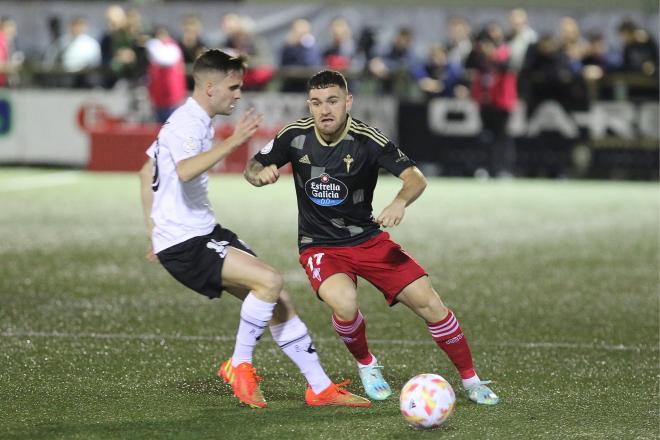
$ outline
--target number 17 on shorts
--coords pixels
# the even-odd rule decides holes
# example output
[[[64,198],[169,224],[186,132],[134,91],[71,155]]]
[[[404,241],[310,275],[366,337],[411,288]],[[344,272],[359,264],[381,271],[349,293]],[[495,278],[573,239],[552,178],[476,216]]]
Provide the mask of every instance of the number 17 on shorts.
[[[316,253],[309,257],[307,261],[307,265],[312,278],[317,280],[320,282],[322,281],[320,273],[320,267],[324,253]]]

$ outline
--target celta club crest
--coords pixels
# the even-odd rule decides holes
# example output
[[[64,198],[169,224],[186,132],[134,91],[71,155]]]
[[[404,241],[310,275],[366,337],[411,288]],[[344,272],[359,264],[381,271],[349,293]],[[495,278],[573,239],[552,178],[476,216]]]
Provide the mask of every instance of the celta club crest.
[[[345,158],[342,160],[345,162],[346,166],[347,173],[351,172],[350,171],[350,167],[352,163],[354,160],[350,154],[347,154]]]

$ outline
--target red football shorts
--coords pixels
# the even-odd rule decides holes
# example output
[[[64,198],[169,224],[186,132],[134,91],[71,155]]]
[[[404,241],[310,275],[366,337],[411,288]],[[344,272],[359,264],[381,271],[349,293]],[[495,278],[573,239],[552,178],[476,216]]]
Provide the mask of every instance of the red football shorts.
[[[357,275],[368,281],[382,292],[387,302],[391,305],[396,302],[396,297],[407,285],[420,278],[427,275],[425,270],[395,242],[389,239],[389,233],[383,232],[365,242],[355,246],[339,247],[326,247],[322,246],[306,248],[301,254],[299,261],[305,270],[314,291],[317,292],[322,283],[331,276],[338,273],[343,273],[347,275],[357,284]]]

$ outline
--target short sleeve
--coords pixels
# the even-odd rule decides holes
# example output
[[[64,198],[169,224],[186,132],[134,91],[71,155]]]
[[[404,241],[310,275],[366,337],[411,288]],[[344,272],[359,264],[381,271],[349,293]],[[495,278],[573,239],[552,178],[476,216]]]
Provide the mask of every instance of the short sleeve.
[[[390,141],[380,149],[377,161],[380,167],[384,168],[392,174],[398,177],[404,170],[412,166],[415,166],[415,162],[410,159],[403,151]]]
[[[206,132],[206,128],[201,125],[191,124],[187,126],[183,126],[183,124],[176,124],[176,130],[174,124],[170,125],[165,125],[159,134],[157,141],[160,146],[167,148],[175,164],[181,161],[200,154],[203,150],[203,142]]]
[[[277,137],[264,146],[254,157],[254,159],[263,165],[266,166],[274,164],[279,168],[289,162],[288,151],[288,137],[284,135]]]
[[[156,155],[156,147],[157,143],[155,140],[148,148],[146,151],[146,154],[149,158],[154,159],[155,159]]]
[[[202,152],[202,142],[201,138],[186,134],[171,136],[168,141],[168,145],[175,163],[177,163],[181,161],[197,155]]]

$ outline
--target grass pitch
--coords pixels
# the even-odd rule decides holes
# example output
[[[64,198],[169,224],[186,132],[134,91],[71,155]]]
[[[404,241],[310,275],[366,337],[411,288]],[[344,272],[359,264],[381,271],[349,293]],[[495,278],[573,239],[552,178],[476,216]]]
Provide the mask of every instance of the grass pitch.
[[[370,409],[312,408],[304,405],[305,380],[267,336],[257,348],[254,362],[265,379],[261,386],[271,406],[265,410],[243,408],[214,374],[220,362],[231,354],[240,303],[231,297],[210,301],[178,285],[161,267],[142,260],[146,244],[136,175],[24,169],[0,169],[0,439],[9,439],[372,439],[556,439],[656,439],[659,434],[658,388],[659,342],[659,203],[657,182],[491,181],[432,179],[426,193],[408,209],[404,223],[390,232],[431,274],[434,285],[457,315],[469,340],[480,376],[498,381],[494,386],[503,403],[493,408],[476,407],[460,393],[460,381],[448,359],[432,342],[423,323],[402,305],[389,309],[374,288],[361,280],[360,293],[372,349],[382,363],[396,395]],[[297,263],[295,199],[291,179],[285,176],[277,185],[256,190],[237,176],[213,176],[210,196],[219,220],[250,244],[264,260],[282,271],[299,313],[311,331],[324,366],[334,381],[350,378],[350,390],[361,392],[357,372],[350,355],[331,329],[329,310],[311,294],[303,271]],[[444,375],[459,393],[456,412],[442,428],[429,433],[407,427],[398,411],[398,391],[409,378],[424,371]],[[399,180],[381,177],[374,204],[377,212],[396,194]]]

